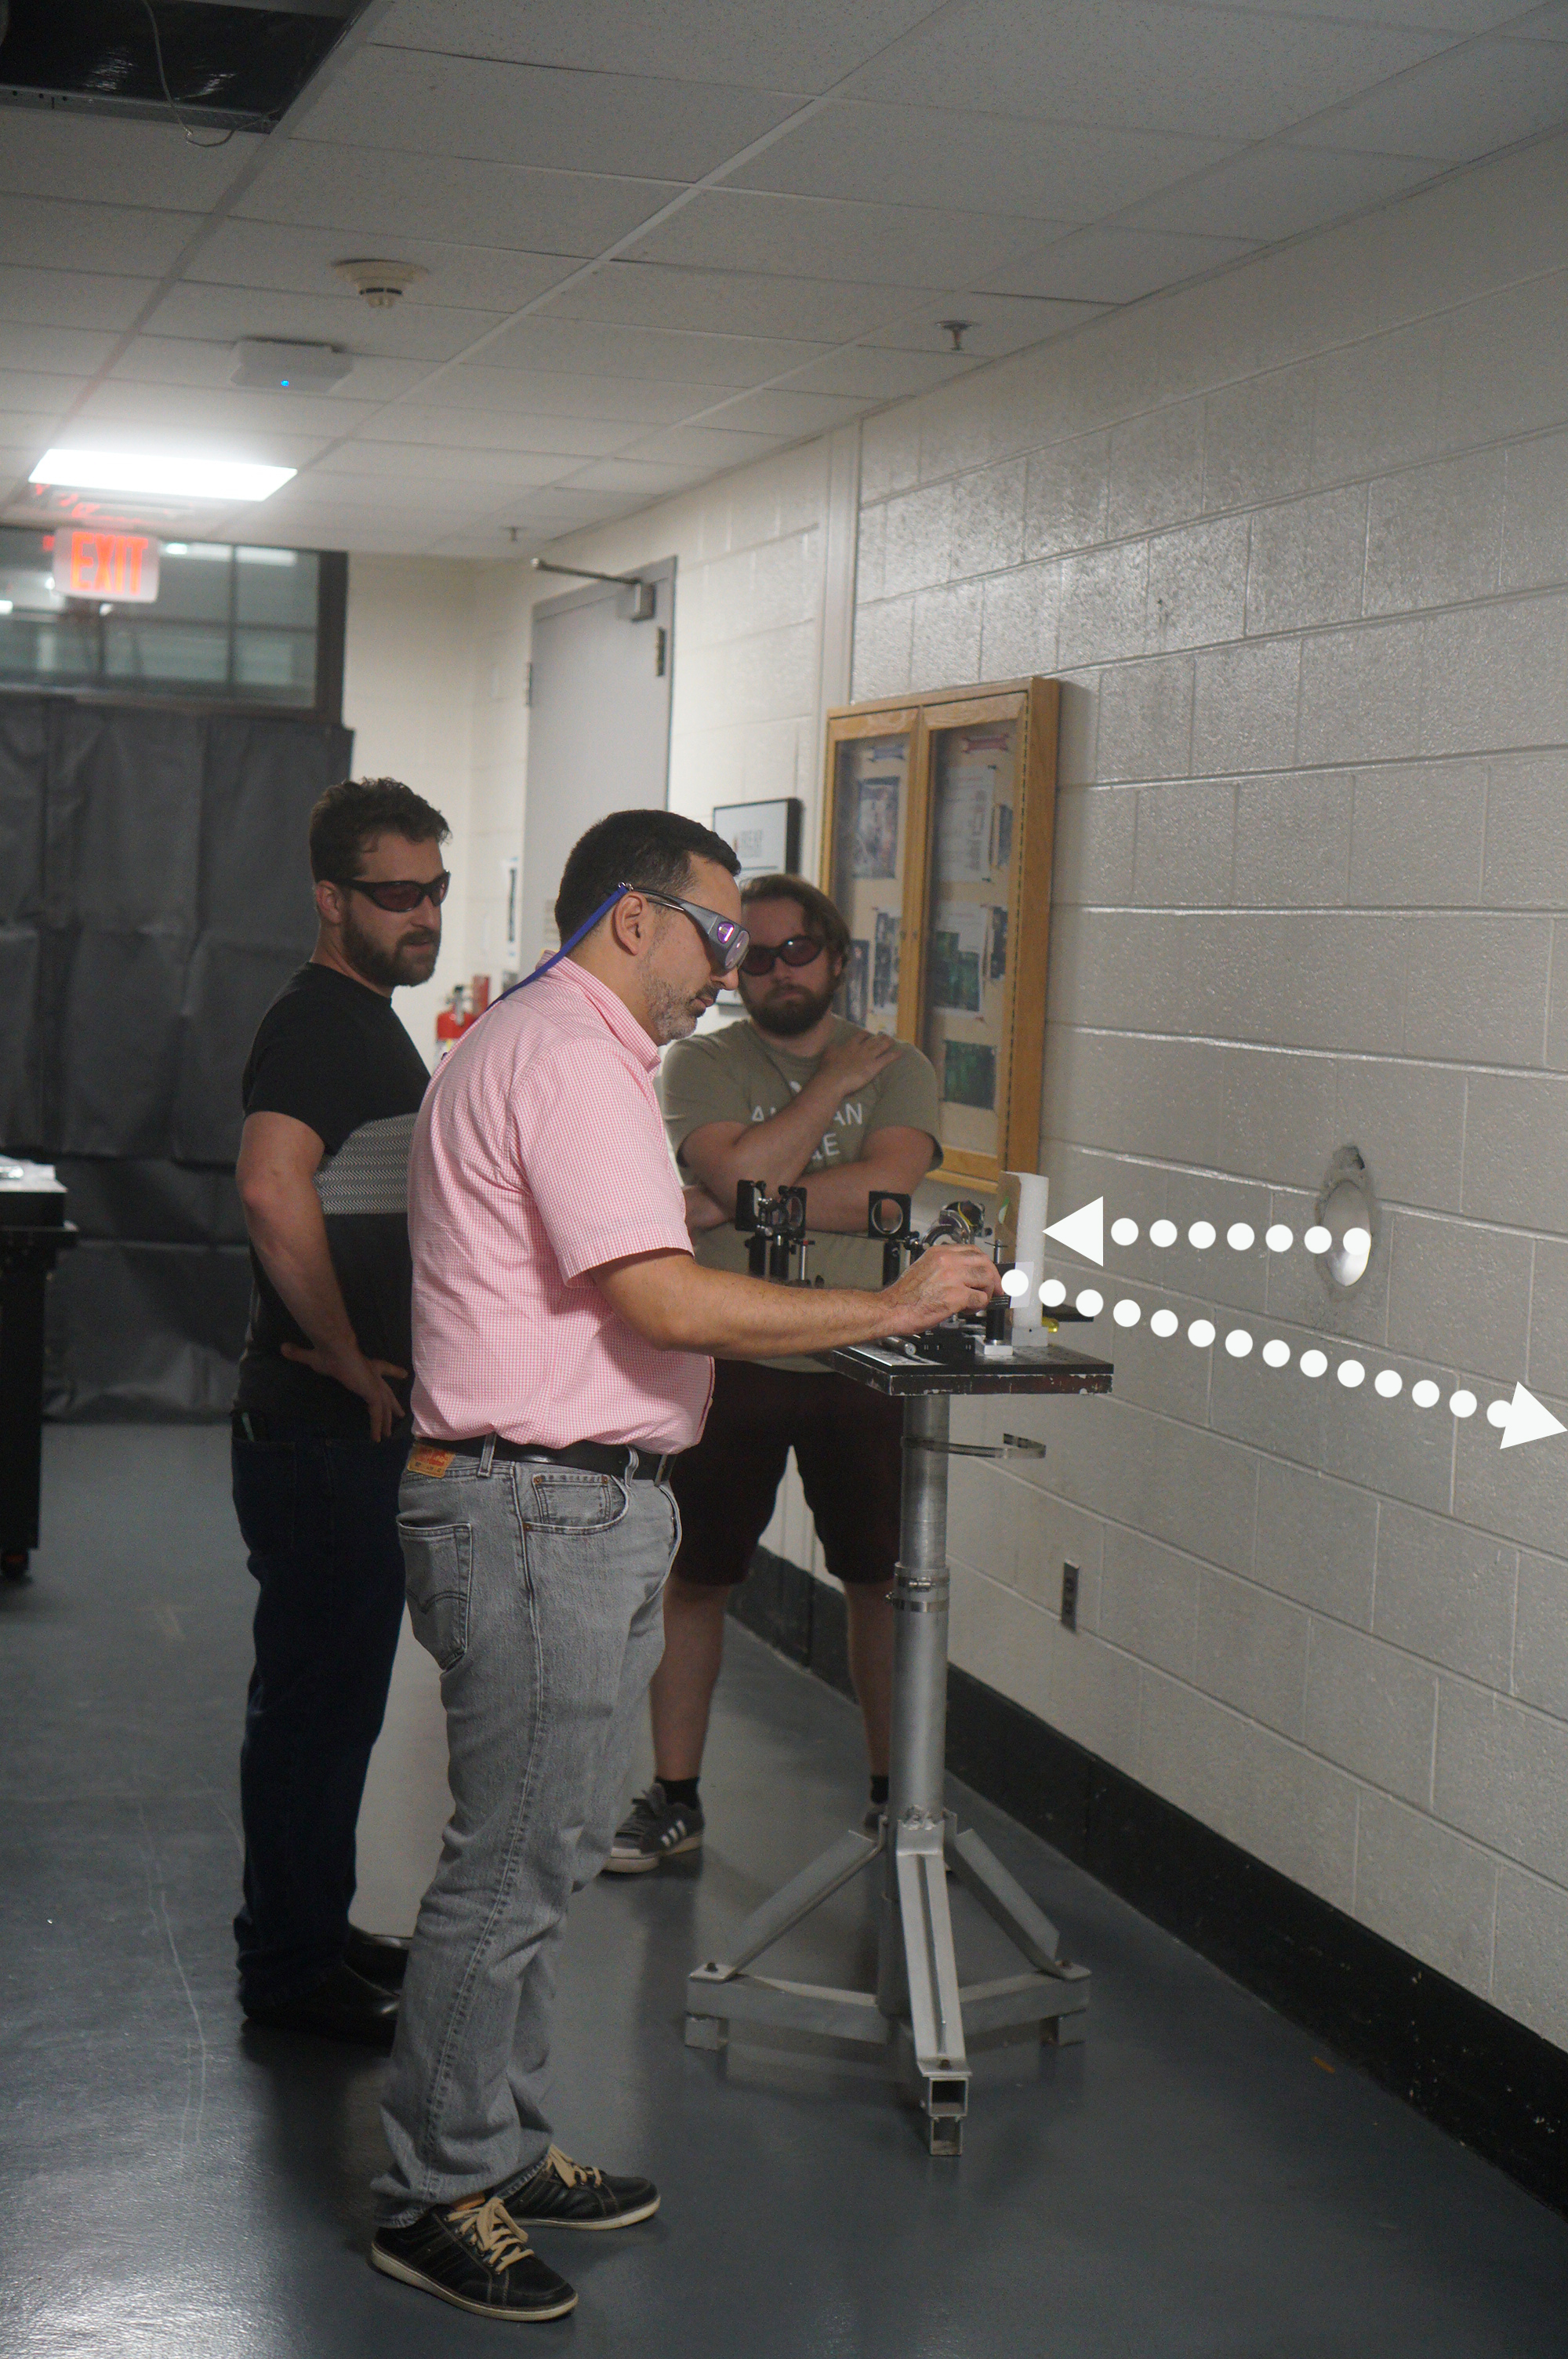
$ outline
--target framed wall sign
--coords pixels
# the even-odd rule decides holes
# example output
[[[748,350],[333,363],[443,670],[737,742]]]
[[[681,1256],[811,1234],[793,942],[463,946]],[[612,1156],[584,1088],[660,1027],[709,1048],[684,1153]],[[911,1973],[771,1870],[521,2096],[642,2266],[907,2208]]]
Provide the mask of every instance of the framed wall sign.
[[[799,874],[804,805],[797,799],[788,798],[713,808],[711,822],[713,832],[732,846],[741,861],[740,882],[772,873]]]
[[[829,713],[822,875],[850,926],[852,948],[838,1006],[849,1020],[913,1041],[930,1058],[937,1075],[945,1173],[992,1188],[1004,1169],[1036,1167],[1042,1086],[1059,693],[1055,681],[1035,679],[859,705]]]

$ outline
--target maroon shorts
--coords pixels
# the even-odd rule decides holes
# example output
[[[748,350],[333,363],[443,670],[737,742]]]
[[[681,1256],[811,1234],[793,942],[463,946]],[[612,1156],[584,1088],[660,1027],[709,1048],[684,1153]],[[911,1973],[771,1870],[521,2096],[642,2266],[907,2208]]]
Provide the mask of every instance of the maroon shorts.
[[[671,1478],[682,1521],[683,1537],[674,1569],[682,1579],[697,1585],[733,1586],[744,1579],[759,1538],[769,1522],[792,1447],[830,1574],[844,1584],[892,1583],[900,1539],[902,1404],[836,1374],[783,1370],[758,1364],[719,1361],[707,1427],[698,1444],[675,1460]]]

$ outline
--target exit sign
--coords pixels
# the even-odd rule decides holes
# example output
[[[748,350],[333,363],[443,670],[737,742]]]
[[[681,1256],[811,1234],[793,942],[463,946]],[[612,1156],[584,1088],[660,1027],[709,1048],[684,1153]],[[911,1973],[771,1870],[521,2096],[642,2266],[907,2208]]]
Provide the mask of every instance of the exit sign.
[[[156,538],[122,533],[56,529],[52,584],[59,594],[115,602],[155,603],[158,592],[160,543]]]

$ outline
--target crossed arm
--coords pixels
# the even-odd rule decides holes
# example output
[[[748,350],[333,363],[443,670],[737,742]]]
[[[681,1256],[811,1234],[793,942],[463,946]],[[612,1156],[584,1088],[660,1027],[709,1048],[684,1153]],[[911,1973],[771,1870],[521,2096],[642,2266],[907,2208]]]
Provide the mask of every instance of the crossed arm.
[[[895,1125],[871,1132],[862,1156],[853,1161],[800,1178],[820,1137],[820,1131],[798,1157],[765,1136],[797,1111],[798,1098],[780,1115],[762,1125],[719,1123],[706,1125],[690,1134],[682,1146],[682,1158],[722,1221],[731,1218],[737,1180],[751,1178],[774,1187],[800,1183],[806,1188],[807,1224],[819,1230],[865,1234],[868,1195],[884,1192],[911,1193],[926,1176],[935,1157],[934,1144],[926,1131]],[[693,1226],[704,1225],[699,1206]]]

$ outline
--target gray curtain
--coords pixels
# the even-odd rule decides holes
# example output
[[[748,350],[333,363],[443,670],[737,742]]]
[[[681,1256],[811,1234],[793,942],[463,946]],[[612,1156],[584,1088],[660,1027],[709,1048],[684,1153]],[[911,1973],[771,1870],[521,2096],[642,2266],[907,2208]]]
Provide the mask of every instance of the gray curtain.
[[[232,1171],[240,1126],[239,1077],[260,1015],[315,939],[305,827],[313,800],[350,768],[351,733],[320,720],[140,709],[27,696],[0,696],[0,1147],[56,1163],[83,1240],[51,1282],[48,1409],[57,1418],[198,1419],[226,1413],[244,1325],[250,1279]]]

